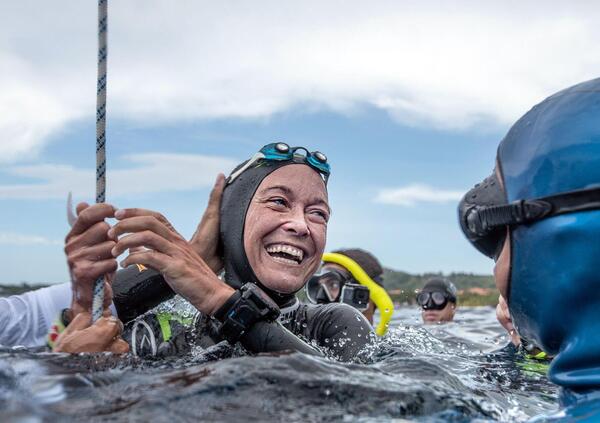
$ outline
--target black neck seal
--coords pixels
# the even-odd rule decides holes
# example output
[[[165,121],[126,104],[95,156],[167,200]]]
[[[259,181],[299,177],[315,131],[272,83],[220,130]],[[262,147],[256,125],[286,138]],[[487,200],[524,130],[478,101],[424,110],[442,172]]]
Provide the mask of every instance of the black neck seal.
[[[281,307],[291,304],[296,300],[295,293],[283,294],[272,290],[264,286],[258,279],[249,263],[244,247],[244,231],[246,215],[252,199],[262,181],[271,173],[284,166],[297,163],[306,164],[302,162],[288,161],[281,162],[273,161],[262,161],[259,165],[248,169],[241,174],[231,183],[226,186],[222,196],[220,222],[220,238],[222,249],[225,274],[225,281],[234,288],[238,289],[245,283],[252,282],[259,286]],[[241,163],[234,171],[245,164]]]

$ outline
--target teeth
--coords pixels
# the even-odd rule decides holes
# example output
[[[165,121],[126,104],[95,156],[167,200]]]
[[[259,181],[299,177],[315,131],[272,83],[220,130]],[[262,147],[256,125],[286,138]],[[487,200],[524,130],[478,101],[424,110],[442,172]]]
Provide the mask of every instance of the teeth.
[[[303,258],[303,254],[304,254],[302,250],[292,246],[285,244],[276,244],[270,246],[266,248],[266,251],[270,253],[278,253],[280,252],[285,253],[293,257],[297,258],[298,262],[301,262]]]
[[[273,259],[282,263],[292,265],[298,265],[298,262],[294,260],[292,260],[277,256],[272,256]]]

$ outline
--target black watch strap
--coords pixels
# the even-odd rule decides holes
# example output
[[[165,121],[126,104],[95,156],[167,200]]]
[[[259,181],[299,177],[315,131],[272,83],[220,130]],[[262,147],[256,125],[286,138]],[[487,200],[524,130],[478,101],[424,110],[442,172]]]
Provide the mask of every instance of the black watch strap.
[[[237,301],[241,298],[242,294],[240,290],[236,290],[226,301],[214,314],[213,317],[217,319],[218,321],[222,322],[224,321],[228,311],[232,308]]]
[[[251,283],[247,283],[238,291],[228,299],[225,303],[213,316],[222,323],[219,329],[220,335],[231,343],[237,342],[241,336],[247,332],[257,321],[274,321],[279,316],[280,310],[276,303],[269,297],[258,287]]]

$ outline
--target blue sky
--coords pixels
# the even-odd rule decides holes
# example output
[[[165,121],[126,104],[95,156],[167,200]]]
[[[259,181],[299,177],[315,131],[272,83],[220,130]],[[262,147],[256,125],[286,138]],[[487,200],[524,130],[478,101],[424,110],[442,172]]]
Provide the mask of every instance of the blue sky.
[[[263,144],[277,140],[326,152],[333,168],[329,189],[333,215],[329,228],[328,249],[359,246],[375,252],[385,266],[413,272],[448,271],[490,272],[492,264],[469,246],[458,229],[455,206],[461,194],[492,171],[496,146],[514,120],[543,98],[564,87],[596,76],[600,58],[588,53],[598,46],[600,8],[589,3],[546,3],[544,15],[534,2],[525,6],[506,2],[496,7],[472,2],[421,2],[418,6],[385,1],[367,7],[364,2],[222,3],[134,1],[109,5],[108,200],[119,207],[135,206],[160,210],[182,234],[190,237],[202,213],[214,176],[253,154]],[[61,8],[26,1],[0,9],[0,88],[0,253],[3,270],[0,283],[67,281],[67,272],[61,244],[67,229],[65,206],[67,193],[72,190],[76,201],[92,199],[94,191],[95,147],[95,5],[74,1],[61,2]]]

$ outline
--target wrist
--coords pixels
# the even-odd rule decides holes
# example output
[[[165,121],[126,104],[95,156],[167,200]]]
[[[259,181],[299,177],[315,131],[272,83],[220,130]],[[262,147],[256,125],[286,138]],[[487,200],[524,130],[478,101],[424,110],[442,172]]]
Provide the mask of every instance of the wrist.
[[[258,287],[250,282],[244,285],[226,300],[220,308],[215,312],[214,317],[221,322],[219,329],[220,336],[228,341],[232,344],[236,342],[259,321],[274,321],[279,316],[280,312],[279,308],[275,302],[270,298]]]
[[[196,293],[198,294],[193,296],[196,298],[187,298],[201,313],[212,316],[235,292],[233,288],[223,282],[215,276],[216,280],[214,286],[208,293],[204,292]]]

